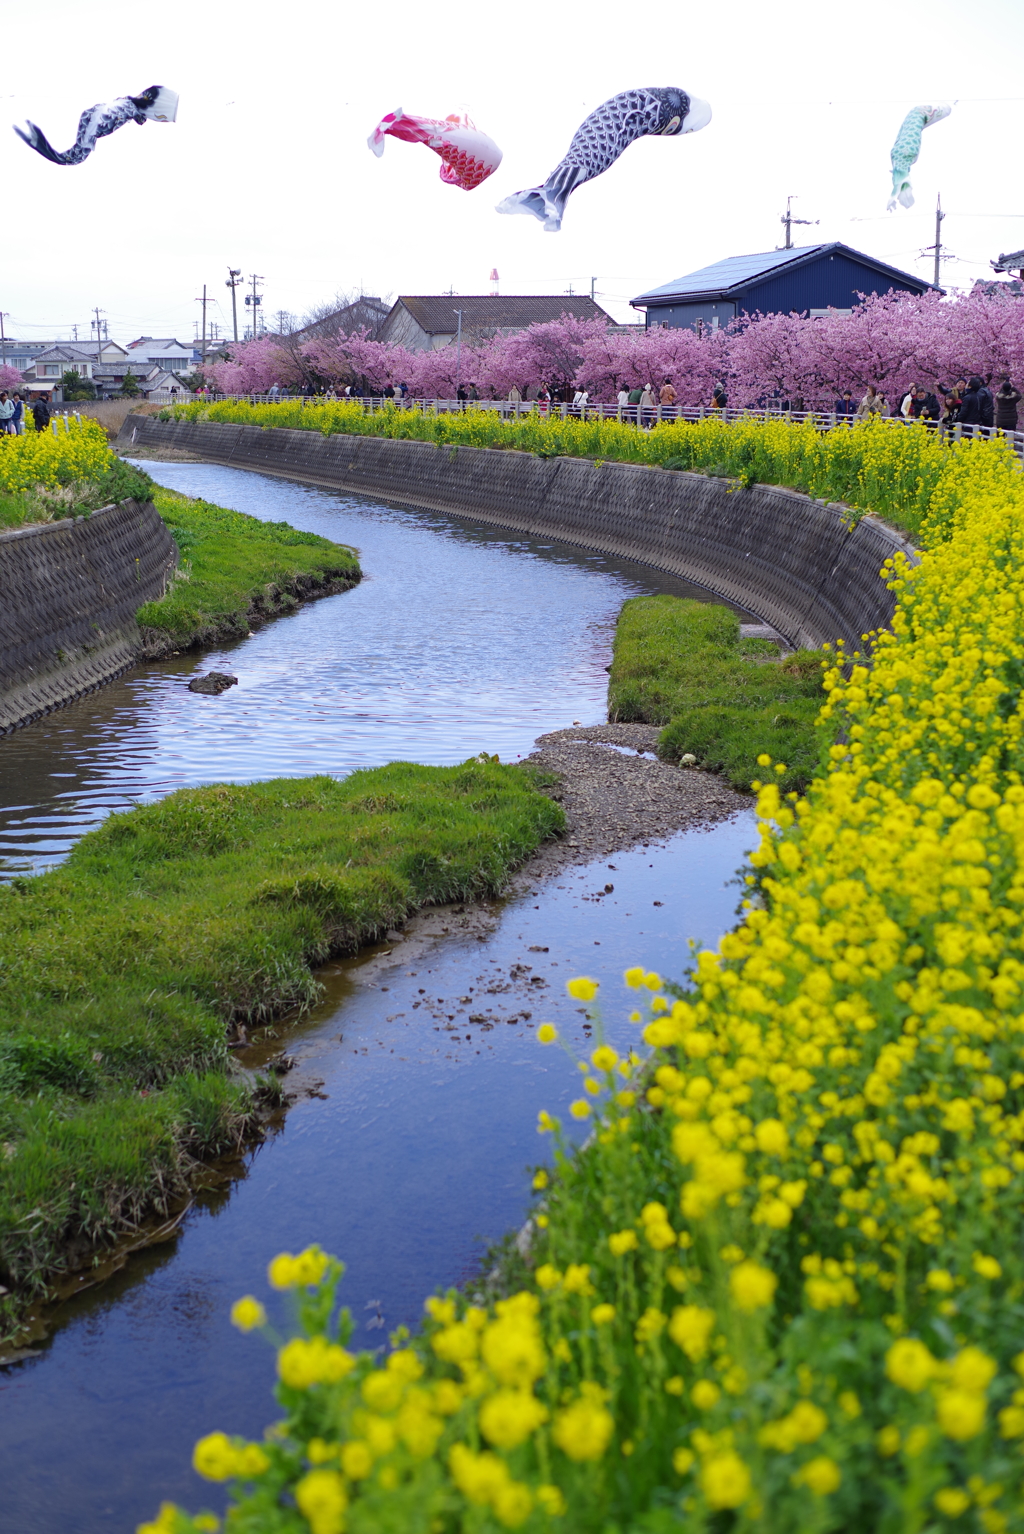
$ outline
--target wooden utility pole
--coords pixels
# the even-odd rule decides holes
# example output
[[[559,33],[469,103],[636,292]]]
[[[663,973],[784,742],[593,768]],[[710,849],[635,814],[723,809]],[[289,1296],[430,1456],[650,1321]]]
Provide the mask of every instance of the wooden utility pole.
[[[202,298],[198,298],[194,301],[201,303],[202,307],[202,333],[201,350],[202,362],[205,367],[206,361],[206,349],[207,321],[206,317],[207,303],[212,301],[207,299],[207,285],[203,284]]]

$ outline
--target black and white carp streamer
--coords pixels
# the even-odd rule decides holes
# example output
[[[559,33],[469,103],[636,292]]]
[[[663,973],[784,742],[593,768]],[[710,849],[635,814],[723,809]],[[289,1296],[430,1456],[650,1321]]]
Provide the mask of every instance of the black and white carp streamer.
[[[530,213],[542,221],[545,231],[558,232],[569,195],[581,185],[606,171],[633,142],[642,136],[674,136],[700,130],[712,119],[708,103],[677,87],[660,88],[640,88],[619,93],[603,103],[585,119],[574,134],[567,154],[542,185],[516,192],[496,206],[499,214]]]
[[[55,151],[41,130],[30,121],[24,129],[15,126],[14,130],[23,141],[52,163],[60,165],[73,165],[81,163],[90,155],[98,139],[112,133],[131,120],[141,125],[148,120],[167,123],[175,122],[179,97],[177,92],[155,84],[138,95],[119,98],[108,104],[97,104],[84,111],[80,118],[75,143],[69,150],[62,152]]]

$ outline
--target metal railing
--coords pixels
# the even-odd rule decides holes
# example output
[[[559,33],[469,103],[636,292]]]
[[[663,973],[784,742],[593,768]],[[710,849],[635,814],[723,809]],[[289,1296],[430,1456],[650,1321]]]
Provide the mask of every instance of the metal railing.
[[[684,422],[695,423],[709,418],[732,422],[747,420],[806,422],[823,432],[845,429],[864,417],[840,415],[830,411],[748,407],[719,409],[703,406],[651,406],[590,403],[580,406],[562,402],[550,402],[482,399],[470,400],[430,398],[362,396],[318,396],[254,393],[210,396],[208,403],[231,402],[299,404],[303,408],[335,402],[360,406],[366,415],[389,410],[417,409],[423,413],[440,415],[477,410],[495,412],[504,421],[533,417],[545,420],[613,421],[645,430],[659,423]],[[1003,437],[1017,455],[1024,459],[1024,430],[1013,431],[960,423],[926,422],[927,426],[950,440],[972,437],[988,439]],[[901,417],[881,416],[884,425],[900,429],[916,423]],[[178,404],[193,403],[178,397],[165,403]]]

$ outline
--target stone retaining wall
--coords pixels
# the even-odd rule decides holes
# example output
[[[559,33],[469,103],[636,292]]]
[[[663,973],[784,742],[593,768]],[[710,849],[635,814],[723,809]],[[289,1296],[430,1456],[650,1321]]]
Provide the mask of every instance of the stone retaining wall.
[[[523,452],[434,445],[420,442],[206,422],[165,422],[130,415],[118,445],[182,449],[208,460],[341,489],[400,505],[427,507],[539,537],[635,560],[702,585],[775,627],[791,644],[814,646],[840,638],[856,648],[863,633],[889,625],[895,601],[878,576],[884,560],[900,549],[915,559],[912,547],[890,527],[868,515],[850,532],[843,523],[841,509],[786,489],[760,485],[744,491],[721,479],[642,466],[568,458],[543,459]]]
[[[33,525],[0,535],[0,736],[115,678],[135,662],[143,640],[134,614],[143,603],[161,597],[179,556],[174,541],[152,504],[129,500],[80,517]]]

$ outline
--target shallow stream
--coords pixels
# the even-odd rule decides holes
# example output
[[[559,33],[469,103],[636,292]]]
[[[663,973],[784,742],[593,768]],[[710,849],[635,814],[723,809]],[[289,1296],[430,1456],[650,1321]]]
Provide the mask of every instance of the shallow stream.
[[[173,1240],[137,1253],[115,1277],[58,1307],[49,1339],[0,1375],[0,1530],[3,1534],[128,1533],[165,1498],[217,1509],[221,1496],[188,1468],[194,1438],[215,1428],[257,1435],[274,1418],[272,1353],[228,1324],[229,1303],[244,1291],[265,1295],[264,1265],[275,1252],[319,1241],[349,1263],[343,1290],[363,1346],[376,1347],[399,1322],[415,1323],[428,1292],[473,1277],[487,1244],[522,1222],[531,1202],[526,1168],[550,1156],[550,1141],[535,1134],[538,1108],[564,1113],[580,1078],[564,1052],[536,1044],[538,1023],[553,1020],[577,1052],[593,1045],[582,1014],[563,987],[573,973],[601,978],[608,1037],[622,1048],[634,1038],[621,969],[640,962],[678,976],[689,959],[688,939],[708,944],[732,923],[738,892],[733,877],[753,839],[753,817],[748,815],[576,868],[482,910],[452,908],[414,922],[404,942],[327,967],[323,1003],[288,1036],[296,1102],[273,1135],[190,1210]],[[111,809],[197,782],[349,770],[399,757],[446,764],[486,749],[515,760],[546,730],[603,719],[610,641],[619,605],[627,595],[660,590],[699,595],[642,567],[518,538],[426,512],[407,512],[214,465],[146,464],[161,482],[270,519],[283,519],[359,547],[367,579],[353,592],[312,603],[225,651],[175,658],[145,669],[0,743],[0,845],[10,868],[49,865]],[[239,675],[239,686],[215,699],[188,693],[186,679],[215,666]]]

